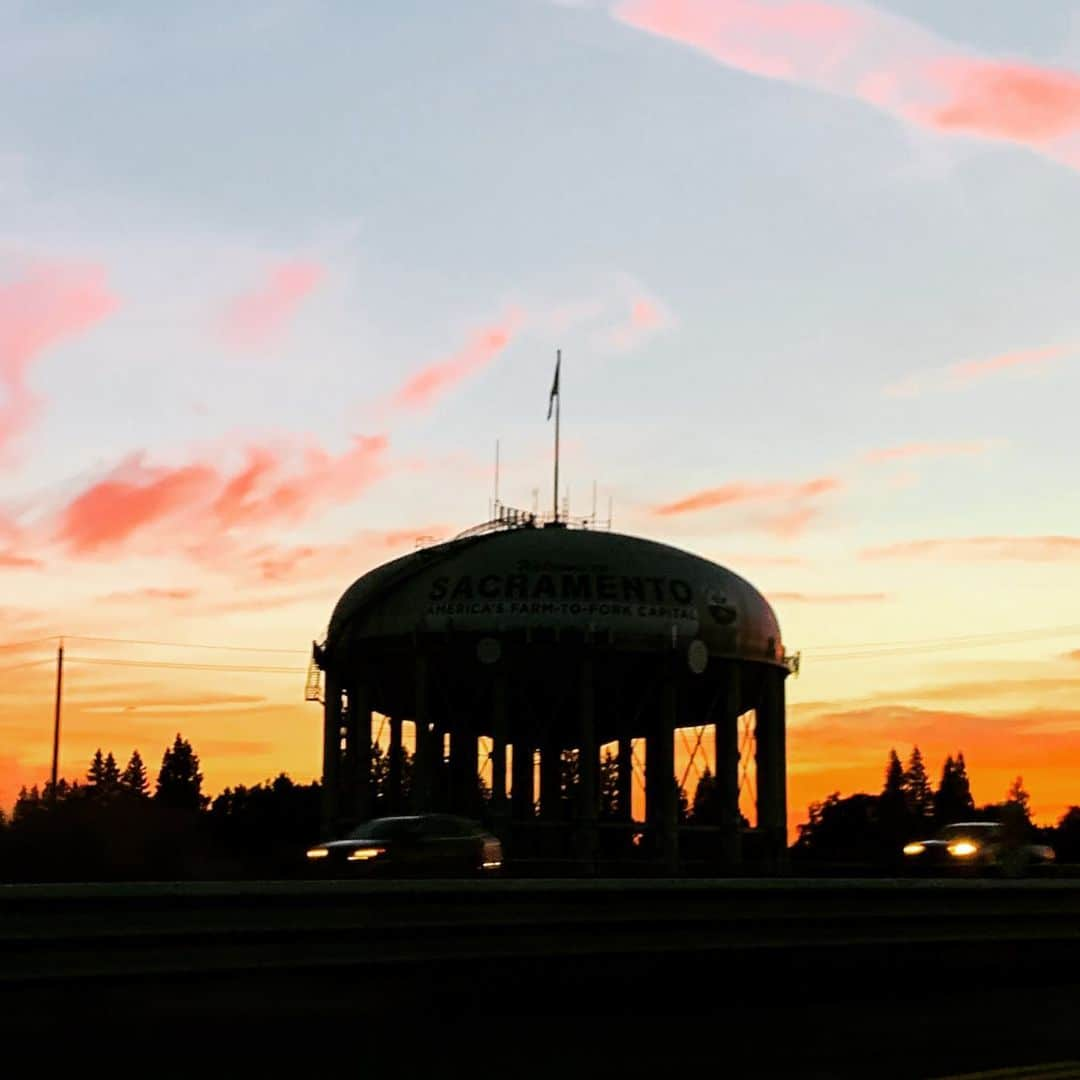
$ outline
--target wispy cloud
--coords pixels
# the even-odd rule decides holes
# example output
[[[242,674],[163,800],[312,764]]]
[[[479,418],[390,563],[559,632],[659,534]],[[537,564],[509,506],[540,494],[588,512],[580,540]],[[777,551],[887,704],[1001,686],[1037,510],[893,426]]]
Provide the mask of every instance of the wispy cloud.
[[[181,588],[145,587],[140,589],[117,591],[109,594],[101,599],[106,602],[142,604],[148,602],[173,602],[188,601],[194,599],[198,594],[197,590],[190,588]]]
[[[409,377],[392,396],[391,405],[399,409],[416,410],[428,409],[440,398],[464,380],[489,366],[509,345],[523,322],[523,313],[513,308],[498,322],[474,332],[464,346],[453,354],[430,363]]]
[[[1036,348],[1014,351],[987,358],[958,362],[943,367],[915,373],[899,381],[885,386],[885,396],[906,398],[919,396],[929,392],[944,392],[961,390],[993,376],[1010,373],[1031,373],[1044,369],[1052,363],[1077,353],[1075,345],[1052,345]]]
[[[205,459],[178,466],[152,465],[143,453],[133,455],[69,501],[58,514],[55,536],[70,552],[80,555],[115,552],[137,537],[159,532],[158,541],[167,545],[177,523],[184,522],[188,550],[197,550],[201,542],[209,552],[228,532],[256,525],[296,523],[312,515],[319,507],[347,503],[386,473],[386,436],[356,437],[349,448],[337,456],[312,443],[299,447],[286,445],[249,447],[246,463],[231,473]]]
[[[753,502],[782,501],[812,497],[839,490],[843,484],[837,477],[820,477],[800,484],[778,483],[755,484],[751,483],[733,483],[700,491],[673,502],[657,506],[652,513],[658,516],[670,516],[696,512],[715,508]]]
[[[103,267],[39,261],[20,279],[0,285],[0,451],[29,424],[37,404],[27,382],[28,369],[43,352],[69,338],[82,334],[116,309],[118,301],[107,285]]]
[[[962,135],[1018,143],[1080,169],[1080,77],[1071,72],[975,55],[939,37],[910,20],[862,4],[808,0],[620,0],[611,8],[614,17],[625,24],[700,50],[725,66],[769,79],[784,80],[867,103],[909,123],[949,135]]]
[[[1080,560],[1080,537],[1052,536],[995,536],[942,539],[926,539],[907,541],[884,546],[867,548],[860,553],[862,558],[870,560],[937,559],[948,561],[1007,561],[1056,562]]]
[[[270,269],[261,283],[250,291],[235,297],[229,302],[219,321],[220,332],[226,343],[237,348],[248,349],[263,346],[287,330],[302,303],[324,279],[326,271],[320,266],[311,262],[294,261],[280,264]]]
[[[862,455],[864,460],[871,463],[884,463],[909,460],[919,458],[936,458],[952,456],[974,456],[987,452],[993,444],[988,441],[946,443],[924,442],[911,443],[867,451]]]
[[[633,350],[655,334],[670,326],[672,322],[671,314],[657,298],[640,293],[630,298],[627,311],[621,322],[600,333],[598,341],[601,347],[617,352],[625,352]]]

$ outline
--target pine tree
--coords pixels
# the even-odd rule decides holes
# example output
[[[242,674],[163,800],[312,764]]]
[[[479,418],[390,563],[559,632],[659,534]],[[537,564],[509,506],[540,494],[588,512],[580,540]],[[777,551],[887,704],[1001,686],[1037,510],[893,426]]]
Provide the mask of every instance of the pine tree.
[[[905,784],[905,773],[900,759],[895,750],[891,748],[886,768],[884,784],[878,803],[878,819],[882,849],[891,853],[898,851],[917,829],[914,827],[908,807]]]
[[[974,806],[970,791],[970,786],[962,753],[954,760],[951,755],[946,758],[938,790],[934,797],[934,813],[936,821],[942,825],[961,820],[970,814]]]
[[[1006,801],[1007,807],[1016,807],[1025,819],[1030,820],[1030,796],[1023,786],[1023,778],[1018,775],[1009,789]]]
[[[149,784],[146,769],[139,752],[136,748],[132,753],[129,761],[119,779],[120,788],[127,794],[140,798],[147,797],[149,793]]]
[[[155,800],[165,806],[180,810],[198,811],[202,809],[207,801],[201,792],[203,777],[199,769],[199,759],[189,742],[178,733],[172,747],[166,749],[156,782]]]
[[[100,746],[96,751],[86,775],[87,786],[93,796],[101,793],[105,778],[105,760]]]
[[[917,821],[928,819],[933,812],[933,793],[920,749],[915,745],[904,774],[903,788],[908,812]]]
[[[107,798],[113,797],[119,792],[121,775],[118,765],[111,750],[105,758],[103,775],[101,787],[103,795]]]
[[[895,750],[891,748],[885,776],[885,780],[882,795],[885,799],[900,800],[904,799],[904,770],[900,759]]]
[[[719,825],[721,821],[721,809],[719,803],[719,794],[716,779],[706,765],[696,788],[692,805],[691,820],[696,825]]]

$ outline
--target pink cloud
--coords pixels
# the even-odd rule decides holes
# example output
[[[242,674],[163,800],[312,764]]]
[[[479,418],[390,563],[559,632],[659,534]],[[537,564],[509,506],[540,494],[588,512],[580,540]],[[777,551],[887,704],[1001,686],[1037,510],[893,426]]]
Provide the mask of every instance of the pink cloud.
[[[248,449],[246,463],[231,474],[203,460],[177,467],[148,464],[144,454],[135,454],[70,501],[57,516],[56,536],[69,550],[79,555],[119,550],[137,537],[158,531],[158,543],[208,558],[221,550],[225,536],[235,531],[273,524],[293,524],[311,516],[319,507],[348,503],[386,473],[386,436],[355,437],[351,446],[336,457],[313,443],[300,448],[259,446]],[[174,539],[178,522],[183,523],[181,544]]]
[[[428,409],[441,397],[462,381],[489,366],[510,344],[522,321],[521,313],[512,310],[500,322],[477,331],[459,351],[449,357],[433,362],[409,377],[393,396],[391,403],[395,408],[417,410]]]
[[[941,61],[936,70],[937,77],[951,90],[950,101],[930,113],[930,122],[940,129],[1038,145],[1049,143],[1080,132],[1080,76],[1070,72],[1047,69],[1026,64],[952,59]]]
[[[861,100],[908,122],[943,133],[1013,141],[1080,169],[1080,77],[1065,71],[968,55],[911,21],[858,3],[808,0],[622,0],[613,7],[613,17],[628,25],[696,49],[729,67],[765,78],[789,81],[829,93]]]
[[[843,484],[837,477],[820,477],[800,484],[777,483],[760,484],[734,483],[698,492],[677,501],[656,507],[652,512],[658,516],[673,516],[720,507],[756,502],[783,501],[804,498],[809,498],[839,490]]]
[[[779,513],[759,515],[754,522],[764,530],[781,539],[790,540],[804,534],[810,524],[821,516],[820,508],[811,506],[797,506]]]
[[[671,318],[658,301],[648,296],[638,294],[630,301],[628,314],[623,322],[603,334],[601,338],[602,345],[620,352],[627,351],[637,347],[650,336],[670,325]]]
[[[0,449],[23,430],[31,419],[37,403],[27,383],[28,369],[41,353],[67,339],[83,333],[117,308],[117,299],[107,288],[105,270],[99,266],[81,266],[53,263],[39,263],[23,278],[0,286]]]
[[[251,291],[236,297],[228,304],[220,322],[221,333],[226,343],[239,348],[251,348],[264,345],[285,331],[303,302],[324,279],[325,270],[317,264],[297,261],[280,264],[269,271],[263,283]]]
[[[1066,346],[1050,346],[1042,348],[1017,351],[1000,355],[989,359],[962,362],[950,366],[947,370],[953,383],[965,385],[982,379],[995,373],[1011,369],[1039,367],[1062,357],[1072,350]]]
[[[135,455],[106,478],[92,485],[69,503],[61,514],[58,537],[74,552],[87,553],[118,545],[145,527],[205,500],[218,482],[216,471],[209,465],[190,465],[177,468],[148,466],[141,455]]]
[[[197,596],[196,590],[189,588],[170,588],[146,587],[140,589],[115,592],[103,597],[104,601],[123,603],[159,602],[157,601],[176,602],[191,600]]]
[[[936,443],[913,443],[868,451],[863,455],[866,462],[881,463],[930,457],[977,455],[986,452],[992,444],[985,442]]]
[[[1052,536],[975,537],[948,539],[924,539],[865,549],[861,553],[861,558],[873,560],[896,559],[940,559],[948,561],[968,561],[972,560],[1049,562],[1072,561],[1080,560],[1080,537]]]
[[[0,551],[0,569],[24,569],[39,568],[44,565],[43,561],[35,557],[21,554],[17,552],[8,550],[9,551]]]
[[[951,391],[963,389],[984,379],[1011,372],[1035,372],[1078,351],[1074,345],[1052,345],[1042,347],[1012,351],[988,358],[958,362],[936,369],[914,374],[898,382],[886,386],[884,393],[890,397],[915,397],[929,391]]]
[[[369,566],[384,560],[392,552],[403,554],[413,551],[420,537],[446,534],[448,527],[440,525],[419,525],[414,527],[381,531],[365,531],[342,543],[318,545],[297,545],[288,547],[265,545],[245,554],[244,559],[255,569],[257,577],[264,582],[306,581],[360,574]]]

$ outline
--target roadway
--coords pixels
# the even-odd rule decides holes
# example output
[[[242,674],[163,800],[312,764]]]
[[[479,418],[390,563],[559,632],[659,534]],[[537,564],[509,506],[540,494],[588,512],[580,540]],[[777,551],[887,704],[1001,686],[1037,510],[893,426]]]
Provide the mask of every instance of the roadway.
[[[25,1034],[37,1029],[148,1030],[181,1022],[206,1037],[292,1031],[372,1029],[401,1035],[368,1046],[368,1055],[406,1044],[413,1054],[481,1030],[515,1056],[517,1070],[566,1068],[566,1040],[575,1034],[603,1049],[603,1061],[631,1075],[657,1074],[671,1062],[750,1061],[758,1075],[934,1076],[993,1067],[1080,1058],[1075,1018],[1080,1016],[1080,880],[997,881],[743,879],[658,881],[271,882],[0,886],[0,1021]],[[419,1042],[409,1036],[418,1027],[432,1036]],[[537,1039],[538,1025],[559,1037]]]

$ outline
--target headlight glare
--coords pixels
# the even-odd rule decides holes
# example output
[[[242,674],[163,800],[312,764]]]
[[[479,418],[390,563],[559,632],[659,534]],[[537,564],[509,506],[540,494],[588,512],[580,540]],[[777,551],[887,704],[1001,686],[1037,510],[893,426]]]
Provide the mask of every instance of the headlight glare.
[[[963,840],[949,845],[948,850],[951,855],[958,857],[969,857],[977,853],[979,847],[970,841]]]
[[[922,854],[926,849],[924,844],[917,842],[905,844],[903,851],[904,854],[910,856]]]

